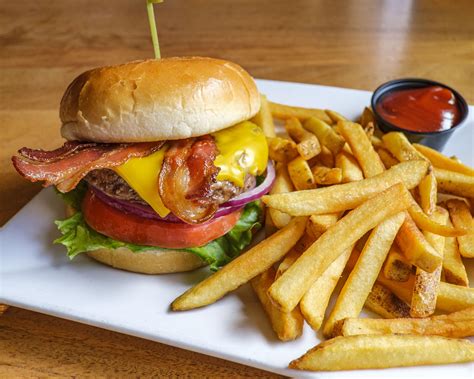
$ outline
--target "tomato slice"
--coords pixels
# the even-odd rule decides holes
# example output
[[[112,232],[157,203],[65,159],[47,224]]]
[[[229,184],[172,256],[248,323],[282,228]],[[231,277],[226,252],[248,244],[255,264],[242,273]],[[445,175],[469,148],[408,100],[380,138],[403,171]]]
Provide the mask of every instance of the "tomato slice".
[[[174,223],[147,219],[134,215],[124,213],[105,203],[96,196],[92,191],[88,190],[82,204],[82,208],[85,220],[89,226],[98,232],[114,239],[135,244],[175,249],[202,246],[228,232],[234,226],[241,216],[241,210],[211,220],[203,224],[193,225],[182,223]]]

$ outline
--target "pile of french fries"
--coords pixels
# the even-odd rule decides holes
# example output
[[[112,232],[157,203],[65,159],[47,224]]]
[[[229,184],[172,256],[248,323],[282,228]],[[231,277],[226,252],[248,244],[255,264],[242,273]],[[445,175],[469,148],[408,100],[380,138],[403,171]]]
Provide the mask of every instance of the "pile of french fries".
[[[268,139],[270,158],[276,162],[276,181],[269,195],[262,197],[267,210],[265,223],[266,239],[176,299],[172,305],[172,310],[186,310],[209,305],[249,281],[265,311],[278,338],[284,342],[301,336],[305,320],[315,332],[321,329],[327,340],[289,364],[291,368],[310,370],[340,370],[465,362],[474,360],[474,344],[462,338],[474,335],[474,288],[470,288],[464,260],[474,258],[474,227],[472,213],[474,202],[474,169],[423,145],[411,144],[403,134],[394,132],[383,135],[377,130],[371,109],[365,108],[358,124],[333,111],[293,107],[269,102],[262,95],[262,108],[254,120],[263,130]],[[327,314],[329,301],[338,283],[343,286],[332,308]],[[381,318],[358,318],[364,306]],[[273,119],[284,121],[284,130],[278,133]]]

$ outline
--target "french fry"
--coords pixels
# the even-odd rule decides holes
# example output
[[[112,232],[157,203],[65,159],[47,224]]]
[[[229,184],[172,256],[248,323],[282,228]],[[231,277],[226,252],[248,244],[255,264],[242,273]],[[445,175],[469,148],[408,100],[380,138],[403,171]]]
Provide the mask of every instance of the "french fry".
[[[328,116],[324,110],[318,109],[306,108],[294,106],[280,104],[272,102],[269,102],[270,109],[272,116],[276,118],[285,120],[292,117],[295,117],[302,121],[312,117],[315,117],[320,119],[327,123],[332,124],[332,119]]]
[[[338,129],[346,141],[349,145],[363,172],[365,177],[368,178],[375,176],[383,172],[385,168],[380,158],[374,149],[369,139],[360,125],[352,122],[338,122]]]
[[[400,161],[419,160],[426,160],[426,158],[419,153],[408,140],[404,134],[400,132],[390,132],[383,135],[382,138],[385,147],[394,157]]]
[[[441,278],[442,264],[442,260],[438,266],[433,272],[429,273],[419,268],[416,269],[415,280],[412,294],[410,315],[413,317],[426,317],[431,315],[435,312],[437,295],[439,284]],[[445,237],[424,231],[423,234],[427,241],[438,253],[443,258],[445,243]],[[435,212],[434,211],[432,217],[437,223],[445,224],[449,216],[448,212],[444,208],[438,207]]]
[[[325,110],[326,114],[329,116],[332,121],[333,124],[337,124],[340,121],[347,121],[347,118],[346,118],[339,113],[335,111],[331,110]]]
[[[396,281],[404,282],[408,280],[410,275],[412,272],[412,264],[409,263],[400,251],[398,247],[394,244],[391,248],[387,256],[383,269],[383,275],[388,279]]]
[[[402,184],[397,184],[368,200],[339,220],[336,224],[331,227],[307,250],[301,256],[269,289],[270,298],[285,311],[291,311],[298,303],[317,278],[328,268],[331,263],[368,231],[387,218],[406,209],[410,202],[410,194]]]
[[[374,123],[370,122],[364,126],[362,126],[364,131],[374,147],[378,145],[379,146],[381,146],[382,142],[378,137],[374,136],[374,134],[375,128]]]
[[[265,217],[265,226],[264,224],[265,237],[268,237],[274,233],[278,230],[274,224],[269,212],[268,213],[268,208],[266,208]]]
[[[468,205],[463,201],[459,199],[451,199],[447,201],[447,206],[449,210],[451,219],[455,227],[461,229],[469,231],[467,234],[456,237],[459,245],[459,251],[462,256],[468,258],[474,258],[474,221],[470,212]]]
[[[423,161],[411,161],[407,162],[403,162],[375,177],[359,181],[337,185],[306,191],[301,191],[289,193],[263,196],[263,202],[268,206],[274,208],[291,215],[308,215],[333,213],[354,208],[370,198],[397,183],[402,182],[409,189],[416,187],[427,172],[429,164]]]
[[[277,309],[271,302],[268,296],[267,291],[273,282],[275,277],[275,271],[272,266],[269,269],[251,280],[251,284],[261,303],[269,319],[273,329],[280,340],[285,341],[293,340],[297,338],[301,335],[304,321],[300,311],[297,306],[291,313],[284,313]]]
[[[357,335],[345,337],[339,337],[323,342],[307,352],[301,357],[291,362],[289,367],[295,369],[323,371],[386,368],[419,365],[429,365],[462,362],[469,362],[474,360],[474,344],[466,340],[460,339],[453,339],[437,336],[426,336],[412,335],[408,336],[392,335]]]
[[[387,219],[375,227],[371,233],[354,267],[344,285],[338,297],[335,305],[325,324],[323,331],[324,335],[329,338],[333,336],[333,329],[336,322],[348,317],[357,317],[360,313],[378,275],[387,254],[395,238],[397,233],[405,218],[405,214],[402,212]]]
[[[313,158],[321,152],[321,146],[319,141],[317,137],[313,134],[304,129],[300,122],[297,118],[293,117],[286,120],[285,126],[286,130],[292,139],[297,142],[297,150],[301,157],[302,157],[306,160]]]
[[[410,307],[403,301],[393,294],[393,292],[378,283],[375,283],[364,304],[371,311],[385,318],[400,318],[409,317]]]
[[[413,144],[417,151],[430,161],[434,167],[441,169],[452,171],[467,175],[472,176],[474,175],[474,169],[467,166],[463,164],[458,161],[448,157],[435,150],[423,145],[417,144]]]
[[[322,145],[321,147],[321,151],[314,159],[315,164],[309,166],[313,166],[317,164],[322,165],[329,168],[333,168],[335,165],[335,159],[333,155],[329,149],[326,146]]]
[[[314,282],[306,293],[305,293],[300,302],[300,309],[305,319],[313,330],[317,331],[321,327],[330,298],[342,274],[353,249],[352,246],[344,251],[337,259],[333,261],[318,279]]]
[[[464,229],[457,229],[450,225],[442,225],[435,222],[424,213],[414,199],[412,199],[412,205],[408,211],[411,217],[417,226],[422,230],[431,232],[435,234],[441,235],[446,237],[450,237],[463,235],[468,232]]]
[[[438,290],[436,309],[445,312],[451,312],[465,309],[471,306],[474,306],[474,288],[470,288],[442,282],[440,282]],[[410,303],[414,284],[414,276],[412,275],[407,282],[398,282],[387,279],[384,275],[380,274],[377,280],[377,282],[392,291],[395,295],[406,303]]]
[[[288,173],[287,167],[283,164],[278,164],[276,168],[276,178],[273,186],[270,192],[272,194],[291,192],[294,188],[291,180]],[[290,222],[291,218],[288,214],[284,213],[272,208],[267,209],[270,215],[274,225],[279,229],[285,226]]]
[[[392,153],[388,152],[385,148],[379,148],[376,150],[380,158],[386,169],[388,169],[395,165],[399,163],[399,161],[390,154]]]
[[[364,127],[370,123],[374,124],[376,123],[374,115],[372,109],[369,107],[365,107],[359,121],[359,124],[363,127]]]
[[[474,306],[474,288],[470,288],[447,283],[441,282],[439,288],[437,302],[437,309],[447,312],[451,312],[460,310],[465,309],[471,306]]]
[[[438,192],[450,194],[462,197],[473,198],[474,196],[474,175],[467,175],[452,171],[441,169],[435,167],[434,172],[438,185]]]
[[[432,172],[424,178],[421,181],[418,188],[420,197],[420,204],[423,211],[427,214],[432,214],[436,208],[437,198],[437,183],[436,178]]]
[[[462,338],[474,335],[474,306],[467,309],[445,315],[439,315],[421,319],[412,319],[402,318],[385,320],[381,319],[357,318],[348,318],[344,320],[341,330],[341,335],[345,336],[356,335],[392,334],[433,335],[454,338]]]
[[[173,310],[187,310],[211,304],[223,297],[227,293],[236,289],[258,275],[265,271],[276,262],[280,260],[296,243],[304,232],[307,218],[294,218],[288,225],[252,248],[245,253],[239,256],[209,277],[199,283],[174,300],[171,306]]]
[[[296,143],[293,141],[288,139],[277,137],[269,138],[267,137],[268,146],[269,150],[269,158],[278,162],[286,163],[297,157],[299,153],[298,152]]]
[[[309,219],[307,225],[307,231],[316,239],[328,229],[337,222],[341,215],[341,211],[336,213],[317,215],[312,215]]]
[[[364,178],[363,175],[362,170],[357,162],[356,158],[352,154],[345,151],[341,151],[340,153],[336,155],[335,162],[335,166],[341,169],[342,173],[342,177],[341,182],[345,183],[362,180]]]
[[[301,157],[297,157],[288,163],[288,172],[292,182],[294,186],[297,190],[301,190],[314,189],[316,186],[312,172],[310,167],[305,159]],[[282,194],[270,195],[273,196],[280,196],[284,194]]]
[[[383,141],[378,137],[374,135],[371,135],[370,138],[370,140],[374,148],[377,149],[383,148]],[[366,132],[367,134],[367,131],[368,130],[364,129]],[[375,128],[374,131],[375,133]]]
[[[268,101],[265,95],[260,94],[260,109],[258,113],[254,117],[252,120],[254,123],[261,127],[266,137],[276,137],[274,124]]]
[[[382,138],[385,146],[390,152],[390,153],[400,161],[419,160],[427,160],[423,155],[418,152],[408,140],[404,134],[400,132],[391,132],[386,134]],[[430,214],[434,211],[437,201],[437,181],[432,171],[420,182],[419,191],[422,209],[425,213]]]
[[[408,262],[430,273],[436,270],[442,263],[442,257],[426,240],[424,236],[417,227],[414,222],[410,217],[406,217],[404,222],[397,235],[396,240],[397,244],[404,255]]]
[[[445,278],[446,282],[462,286],[469,287],[469,282],[465,266],[463,264],[459,250],[457,239],[453,237],[446,237],[444,252],[443,263],[443,271]],[[450,224],[451,222],[448,218],[447,222]]]
[[[342,170],[339,168],[330,168],[322,166],[314,166],[311,170],[313,174],[314,180],[316,184],[327,185],[337,184],[341,183],[342,179]]]
[[[332,127],[320,119],[313,117],[306,120],[303,125],[304,128],[316,135],[321,144],[325,146],[335,155],[339,153],[342,149],[346,141],[337,133],[336,133]]]
[[[279,264],[276,273],[275,280],[281,276],[299,257],[315,240],[315,238],[307,232],[307,226],[306,231],[303,235],[293,247]]]

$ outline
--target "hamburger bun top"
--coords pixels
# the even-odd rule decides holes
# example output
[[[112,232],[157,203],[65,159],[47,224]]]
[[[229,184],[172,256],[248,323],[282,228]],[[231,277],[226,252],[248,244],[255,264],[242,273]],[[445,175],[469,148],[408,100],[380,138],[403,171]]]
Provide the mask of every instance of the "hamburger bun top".
[[[250,75],[238,65],[224,60],[198,57],[177,57],[157,60],[136,61],[120,65],[98,68],[85,72],[77,77],[68,87],[61,101],[60,116],[62,122],[61,135],[68,140],[82,140],[107,143],[130,142],[139,142],[180,139],[198,136],[224,129],[254,116],[260,108],[260,97],[254,81]]]

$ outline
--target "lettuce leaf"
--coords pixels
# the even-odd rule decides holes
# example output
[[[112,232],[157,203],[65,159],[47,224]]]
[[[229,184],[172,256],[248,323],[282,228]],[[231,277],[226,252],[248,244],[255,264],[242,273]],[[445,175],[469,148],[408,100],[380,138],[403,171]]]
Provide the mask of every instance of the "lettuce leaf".
[[[216,270],[226,264],[239,255],[251,242],[253,231],[261,227],[262,208],[259,202],[251,202],[246,205],[239,220],[228,233],[205,245],[200,247],[180,249],[190,252],[198,256],[210,265],[211,270]],[[101,248],[116,249],[122,247],[127,248],[137,253],[155,249],[152,247],[133,244],[123,242],[110,238],[95,231],[86,224],[82,212],[76,212],[74,215],[64,220],[54,221],[62,235],[62,236],[53,242],[64,245],[67,249],[67,255],[71,259],[81,253],[96,250]],[[76,193],[61,194],[65,201],[77,209],[80,209],[81,194],[82,189],[78,188]]]

